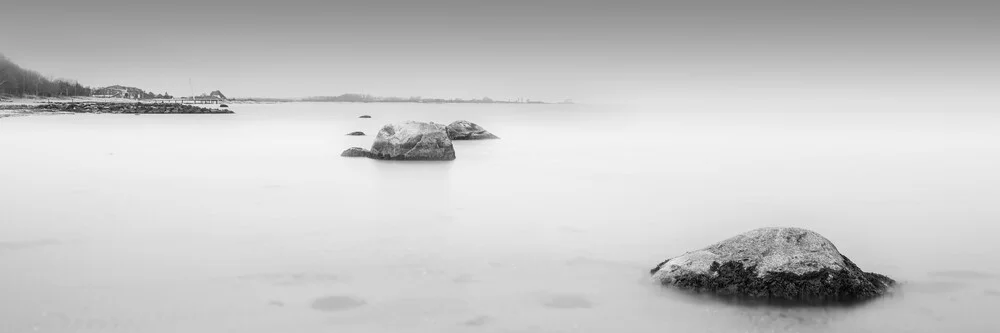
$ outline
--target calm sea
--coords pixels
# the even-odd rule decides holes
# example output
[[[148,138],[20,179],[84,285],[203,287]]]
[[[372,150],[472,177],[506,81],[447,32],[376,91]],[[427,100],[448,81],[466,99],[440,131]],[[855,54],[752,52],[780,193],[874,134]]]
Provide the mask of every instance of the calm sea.
[[[1000,115],[985,113],[944,113],[739,111],[571,105],[233,104],[234,115],[76,115],[0,118],[0,332],[986,332],[996,330],[995,310],[1000,306],[1000,222]],[[894,295],[859,306],[805,308],[743,305],[666,290],[648,281],[648,270],[660,261],[761,226],[798,226],[821,232],[863,269],[884,273],[904,283]],[[339,157],[348,146],[368,147],[382,124],[403,120],[449,122],[461,119],[477,122],[503,139],[455,143],[457,160],[450,162],[393,162]],[[362,138],[343,135],[356,129],[370,134]]]

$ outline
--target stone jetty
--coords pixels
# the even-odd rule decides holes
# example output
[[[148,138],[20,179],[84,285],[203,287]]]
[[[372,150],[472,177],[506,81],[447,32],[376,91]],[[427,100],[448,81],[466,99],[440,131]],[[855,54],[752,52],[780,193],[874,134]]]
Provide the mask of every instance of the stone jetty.
[[[227,110],[209,108],[177,103],[50,103],[48,104],[41,104],[30,108],[36,111],[85,113],[138,114],[231,114],[235,112]]]

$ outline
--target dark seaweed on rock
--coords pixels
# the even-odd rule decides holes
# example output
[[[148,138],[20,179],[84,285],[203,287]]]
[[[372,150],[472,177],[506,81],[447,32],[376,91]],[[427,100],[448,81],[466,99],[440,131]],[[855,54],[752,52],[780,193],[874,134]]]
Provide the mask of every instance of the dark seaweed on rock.
[[[801,275],[787,272],[766,273],[759,278],[756,266],[745,266],[739,262],[729,261],[724,263],[713,262],[710,270],[714,275],[701,275],[693,274],[676,277],[672,283],[673,286],[693,291],[713,293],[725,297],[743,297],[790,301],[802,301],[808,303],[841,302],[848,303],[870,299],[882,295],[886,287],[895,283],[892,279],[880,274],[848,270],[836,270],[824,268]],[[850,261],[845,257],[845,261]]]

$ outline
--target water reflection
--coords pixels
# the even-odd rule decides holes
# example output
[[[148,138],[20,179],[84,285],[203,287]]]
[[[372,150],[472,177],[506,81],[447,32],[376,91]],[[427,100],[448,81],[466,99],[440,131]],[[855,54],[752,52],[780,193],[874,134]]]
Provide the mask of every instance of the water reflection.
[[[876,114],[681,114],[674,112],[623,115],[627,111],[599,108],[581,113],[511,107],[310,104],[240,105],[232,117],[125,117],[110,115],[5,118],[0,133],[0,156],[14,162],[0,165],[0,259],[0,330],[65,332],[110,329],[131,332],[281,332],[465,332],[472,330],[507,332],[735,332],[902,332],[991,331],[998,295],[995,245],[1000,153],[1000,116],[985,114],[964,120],[962,115],[903,117]],[[717,241],[719,236],[774,223],[793,224],[823,232],[863,267],[911,282],[896,295],[856,306],[789,306],[727,300],[668,290],[649,281],[648,269],[664,258]],[[340,158],[345,147],[370,145],[371,137],[343,137],[350,130],[376,131],[385,122],[415,118],[447,122],[460,118],[478,122],[504,138],[491,142],[456,144],[457,161],[416,163]],[[87,242],[62,247],[77,236]],[[372,114],[376,119],[355,119],[360,114]]]
[[[563,309],[574,309],[589,308],[594,307],[592,303],[585,295],[572,293],[557,293],[553,294],[547,294],[542,296],[542,303],[546,308]]]
[[[7,251],[23,250],[28,249],[50,246],[62,244],[62,241],[54,239],[36,239],[38,240],[18,241],[0,242],[0,252]]]

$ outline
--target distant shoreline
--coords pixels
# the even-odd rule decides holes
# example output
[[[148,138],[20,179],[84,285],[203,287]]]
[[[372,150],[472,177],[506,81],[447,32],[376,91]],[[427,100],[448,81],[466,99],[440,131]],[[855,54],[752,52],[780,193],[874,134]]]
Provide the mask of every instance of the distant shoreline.
[[[470,100],[447,100],[435,99],[413,100],[381,100],[359,101],[311,98],[237,98],[215,101],[206,101],[198,100],[192,104],[191,99],[138,99],[91,97],[30,98],[29,98],[20,97],[11,99],[0,99],[0,105],[36,105],[54,103],[105,103],[174,104],[182,104],[186,105],[197,104],[211,105],[230,104],[262,104],[285,103],[376,103],[399,104],[520,104],[540,105],[575,104],[571,102],[563,102],[555,103],[539,101],[492,101]]]
[[[207,94],[195,95],[193,88],[189,97],[175,97],[168,93],[156,93],[135,87],[116,85],[95,88],[83,86],[74,81],[59,79],[51,79],[36,72],[21,67],[0,55],[0,105],[20,104],[33,105],[44,103],[169,103],[192,104],[253,103],[316,102],[385,103],[454,104],[574,104],[570,99],[559,102],[549,102],[534,100],[521,96],[496,100],[490,97],[472,98],[444,98],[413,96],[406,97],[392,96],[379,96],[366,93],[345,93],[338,95],[318,95],[288,98],[255,97],[229,98],[219,90],[214,90]]]
[[[243,103],[359,103],[363,104],[370,103],[399,104],[536,104],[574,104],[572,103],[554,103],[538,101],[527,101],[523,102],[513,101],[491,101],[469,100],[439,100],[435,99],[421,100],[374,100],[366,101],[344,100],[313,98],[292,99],[276,98],[235,98],[227,100],[227,102],[236,104]]]

